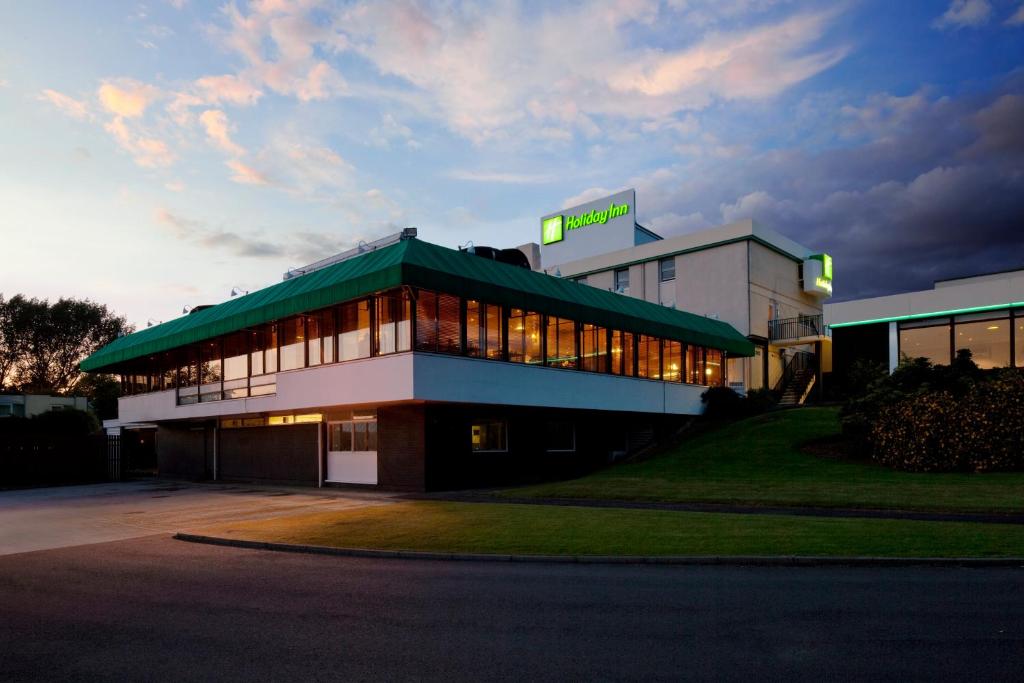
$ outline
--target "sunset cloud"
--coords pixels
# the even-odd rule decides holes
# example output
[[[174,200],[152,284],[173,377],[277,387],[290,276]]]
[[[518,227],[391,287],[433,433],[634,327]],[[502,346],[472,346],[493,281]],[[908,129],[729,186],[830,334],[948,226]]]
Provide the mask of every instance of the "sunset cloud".
[[[208,140],[225,152],[238,156],[244,154],[245,150],[230,139],[230,124],[225,113],[219,110],[206,110],[199,117],[200,123],[204,127]]]
[[[132,118],[141,117],[152,102],[160,96],[160,90],[153,86],[130,79],[118,79],[114,81],[108,81],[103,83],[98,90],[98,96],[101,103],[107,111],[119,117]]]
[[[92,115],[86,103],[54,90],[50,89],[44,89],[40,94],[40,99],[48,102],[65,114],[74,118],[84,120],[92,119]]]

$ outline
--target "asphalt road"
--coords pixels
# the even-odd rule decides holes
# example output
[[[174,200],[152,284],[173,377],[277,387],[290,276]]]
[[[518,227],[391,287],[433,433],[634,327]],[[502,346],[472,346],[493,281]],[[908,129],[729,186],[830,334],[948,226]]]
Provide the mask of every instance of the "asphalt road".
[[[932,568],[772,568],[525,564],[362,559],[278,553],[192,544],[158,536],[0,557],[0,680],[318,680],[429,680],[804,679],[934,679],[1019,680],[1024,664],[1024,570]]]

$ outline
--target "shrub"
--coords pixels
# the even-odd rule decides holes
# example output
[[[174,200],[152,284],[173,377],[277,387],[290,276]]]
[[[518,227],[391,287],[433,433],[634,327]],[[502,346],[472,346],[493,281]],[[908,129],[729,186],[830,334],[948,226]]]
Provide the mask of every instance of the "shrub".
[[[957,471],[999,471],[1024,469],[1024,378],[1019,371],[1007,370],[996,373],[987,381],[962,384],[962,375],[944,389],[915,392],[882,408],[871,428],[872,455],[879,463],[899,469],[920,472]],[[963,391],[957,394],[950,388],[959,388]]]
[[[701,395],[701,399],[705,406],[704,416],[710,419],[735,419],[765,412],[775,406],[775,400],[769,390],[750,390],[745,397],[728,387],[711,387]]]

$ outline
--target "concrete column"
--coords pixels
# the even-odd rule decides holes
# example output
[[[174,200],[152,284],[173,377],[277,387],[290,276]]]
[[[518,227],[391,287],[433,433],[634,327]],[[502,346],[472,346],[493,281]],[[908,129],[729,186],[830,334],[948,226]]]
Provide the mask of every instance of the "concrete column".
[[[898,323],[894,321],[889,323],[888,355],[889,365],[889,370],[890,374],[896,369],[899,363],[899,346]]]

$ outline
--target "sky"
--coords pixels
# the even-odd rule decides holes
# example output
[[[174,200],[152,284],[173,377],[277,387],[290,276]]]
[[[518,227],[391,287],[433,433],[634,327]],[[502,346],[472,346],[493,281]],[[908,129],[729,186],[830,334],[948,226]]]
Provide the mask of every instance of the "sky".
[[[936,279],[1024,266],[1024,2],[1020,0],[885,1],[707,0],[480,3],[150,0],[146,2],[65,3],[40,1],[9,4],[0,28],[0,294],[88,298],[107,305],[139,327],[180,316],[184,306],[224,302],[233,288],[251,291],[280,281],[283,271],[414,225],[423,239],[452,247],[468,242],[504,247],[538,240],[540,215],[625,188],[636,187],[638,221],[666,237],[751,218],[835,259],[835,301],[926,288]]]

